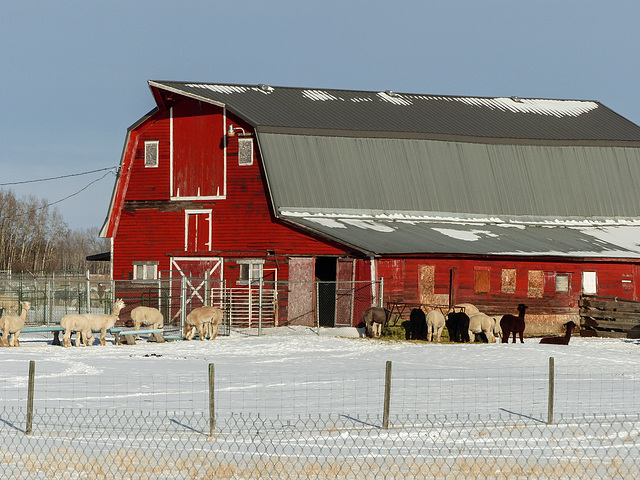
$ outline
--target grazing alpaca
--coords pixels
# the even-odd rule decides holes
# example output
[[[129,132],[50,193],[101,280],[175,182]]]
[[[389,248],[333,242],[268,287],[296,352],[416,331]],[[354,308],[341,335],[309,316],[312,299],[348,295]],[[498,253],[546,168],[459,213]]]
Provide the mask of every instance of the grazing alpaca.
[[[446,322],[446,325],[449,332],[450,340],[457,343],[469,342],[469,316],[463,312],[449,312]]]
[[[493,332],[496,339],[500,338],[501,340],[502,336],[502,330],[500,324],[502,317],[500,314],[499,316],[497,316],[493,317],[494,323],[494,328]]]
[[[131,311],[131,317],[134,323],[134,330],[140,330],[140,327],[149,325],[153,329],[163,329],[163,315],[158,309],[144,306],[138,306]],[[135,339],[139,339],[139,335],[136,335]]]
[[[104,346],[106,343],[106,333],[107,329],[113,328],[118,318],[119,313],[125,305],[122,299],[118,299],[113,305],[111,314],[95,314],[87,313],[82,315],[89,321],[92,331],[101,331],[100,343]]]
[[[84,315],[78,314],[69,314],[61,319],[60,326],[65,329],[62,343],[63,347],[71,347],[71,333],[75,331],[76,333],[76,338],[75,345],[79,347],[81,343],[87,346],[93,344],[94,337],[93,336],[90,322]]]
[[[369,337],[381,337],[382,327],[387,325],[389,312],[385,309],[381,307],[370,307],[363,312],[361,318],[366,327],[366,335]]]
[[[563,325],[566,327],[566,332],[564,336],[544,337],[540,340],[540,344],[551,344],[564,345],[568,345],[570,340],[572,331],[577,325],[572,321],[567,322]]]
[[[218,333],[218,326],[223,317],[223,312],[219,308],[206,306],[192,310],[186,318],[186,322],[189,329],[185,336],[185,340],[190,340],[195,336],[196,328],[198,333],[200,340],[205,340],[206,335],[211,340],[215,339]]]
[[[19,335],[24,326],[27,315],[27,311],[31,308],[30,302],[21,302],[22,310],[19,316],[15,315],[5,316],[0,318],[0,330],[2,334],[2,342],[3,346],[19,346]],[[11,339],[9,341],[9,335],[11,335]]]
[[[524,344],[523,337],[525,326],[525,311],[528,307],[523,304],[519,304],[518,307],[519,316],[515,316],[510,314],[504,315],[500,321],[500,325],[503,333],[502,338],[502,343],[508,343],[509,337],[512,333],[513,337],[513,343],[516,343],[516,334],[519,334],[520,342]]]
[[[421,340],[425,340],[427,336],[427,329],[426,316],[423,310],[419,308],[413,308],[410,314],[410,319],[408,333],[408,339]]]
[[[426,317],[427,323],[427,341],[431,341],[440,342],[441,334],[443,329],[445,325],[445,318],[440,310],[433,310],[428,313]]]
[[[460,304],[456,304],[453,308],[455,312],[460,312],[460,311],[465,313],[470,317],[474,314],[479,313],[479,309],[474,305],[469,303],[461,303]]]
[[[474,343],[476,335],[484,334],[485,339],[489,343],[495,343],[496,339],[494,335],[495,327],[495,319],[483,313],[477,313],[469,316],[470,320],[469,323],[469,333],[470,341]]]

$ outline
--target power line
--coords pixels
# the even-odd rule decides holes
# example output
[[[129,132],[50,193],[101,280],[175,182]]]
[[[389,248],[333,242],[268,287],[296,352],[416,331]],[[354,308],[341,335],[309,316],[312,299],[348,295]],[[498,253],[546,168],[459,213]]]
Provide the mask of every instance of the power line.
[[[113,171],[118,167],[108,167],[104,168],[90,171],[71,174],[54,177],[33,180],[29,180],[16,182],[0,183],[0,187],[4,186],[17,185],[31,183],[41,182],[54,180],[73,177],[85,175],[99,172],[108,170]]]
[[[15,218],[28,215],[37,211],[42,210],[62,202],[81,193],[92,185],[105,178],[109,173],[113,173],[117,167],[110,167],[97,170],[90,172],[86,172],[78,174],[67,175],[62,177],[55,177],[58,178],[63,178],[82,175],[92,173],[108,170],[105,174],[98,178],[92,181],[83,187],[79,190],[63,198],[46,204],[46,205],[26,211],[22,213],[15,214],[7,219],[9,220]],[[35,180],[32,182],[40,181],[51,180],[49,179],[45,179],[41,180]],[[17,182],[20,183],[31,183],[26,181],[24,182]],[[0,184],[1,186],[6,184]]]

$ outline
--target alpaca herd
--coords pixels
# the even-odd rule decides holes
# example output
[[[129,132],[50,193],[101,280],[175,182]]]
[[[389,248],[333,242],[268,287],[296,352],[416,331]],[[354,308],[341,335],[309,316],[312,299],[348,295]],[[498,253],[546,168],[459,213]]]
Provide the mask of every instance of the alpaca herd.
[[[62,346],[67,347],[72,346],[71,335],[76,333],[75,346],[91,346],[94,342],[94,332],[100,332],[100,345],[106,345],[106,332],[114,328],[121,312],[125,305],[123,299],[118,299],[113,303],[111,313],[107,314],[99,314],[89,313],[79,314],[75,313],[65,315],[60,322],[60,328],[63,332]],[[197,332],[201,341],[207,338],[212,340],[217,337],[219,325],[223,317],[223,311],[215,307],[205,306],[193,309],[186,317],[186,331],[185,340],[192,340]],[[4,308],[0,317],[0,346],[19,346],[19,335],[24,328],[28,310],[32,307],[30,302],[21,302],[21,315],[4,315]],[[134,329],[131,334],[135,332],[146,333],[140,327],[148,327],[152,330],[164,329],[164,317],[158,309],[144,306],[139,306],[130,311]],[[135,338],[140,338],[138,333]]]
[[[438,307],[425,313],[422,308],[415,308],[411,310],[409,320],[402,323],[405,330],[405,339],[410,340],[422,340],[440,342],[442,331],[446,325],[450,341],[457,343],[474,342],[479,338],[485,343],[496,343],[498,338],[503,343],[509,343],[510,336],[515,344],[519,337],[520,343],[524,343],[525,315],[528,306],[520,303],[517,308],[518,315],[507,314],[500,316],[491,316],[479,311],[473,304],[457,304],[445,315]],[[387,324],[390,316],[389,310],[379,307],[371,307],[362,314],[362,324],[368,337],[379,337],[381,328]],[[540,344],[555,344],[568,345],[572,330],[578,325],[571,321],[564,324],[567,333],[563,336],[542,338]]]

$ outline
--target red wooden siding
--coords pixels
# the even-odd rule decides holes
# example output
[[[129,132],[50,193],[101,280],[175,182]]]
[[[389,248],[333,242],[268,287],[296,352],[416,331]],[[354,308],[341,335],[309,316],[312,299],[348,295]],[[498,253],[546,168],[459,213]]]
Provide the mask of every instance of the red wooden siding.
[[[222,115],[214,115],[214,110],[219,108],[199,101],[177,102],[173,108],[173,174],[171,195],[178,198],[213,197],[221,197],[225,196],[224,173],[224,146],[222,142],[224,135],[224,124]]]
[[[637,300],[636,287],[640,270],[637,265],[623,261],[610,260],[584,262],[519,260],[503,260],[440,258],[378,259],[378,275],[384,279],[385,302],[448,304],[451,291],[451,303],[472,303],[491,316],[515,312],[518,303],[524,303],[531,308],[526,313],[540,317],[558,315],[577,315],[579,298],[582,294],[582,275],[585,271],[597,273],[597,295]],[[432,293],[431,298],[421,298],[418,294],[423,289],[420,266],[433,266]],[[566,276],[568,291],[556,291],[557,276],[562,276],[559,285],[564,288]]]
[[[227,175],[227,190],[225,198],[205,200],[191,199],[184,201],[171,200],[170,183],[171,174],[170,155],[171,124],[168,111],[158,112],[130,134],[126,149],[133,152],[123,160],[123,177],[119,181],[117,194],[121,195],[122,212],[114,224],[114,279],[130,279],[133,271],[132,263],[138,261],[158,261],[158,271],[169,270],[169,257],[226,257],[224,276],[233,282],[238,279],[239,269],[234,259],[245,258],[264,258],[274,254],[280,259],[277,263],[279,280],[287,280],[286,258],[290,255],[344,255],[343,250],[313,238],[276,221],[271,212],[257,148],[254,144],[254,161],[252,165],[238,165],[237,137],[228,138],[226,166],[216,163],[224,158],[224,113],[222,108],[191,101],[178,101],[174,107],[174,176],[184,183],[193,178],[189,192],[212,193],[203,189],[200,183],[208,179],[211,185],[224,185],[224,171]],[[159,144],[159,163],[157,168],[144,168],[144,141],[157,140]],[[201,159],[213,158],[213,171],[202,172]],[[185,164],[180,174],[175,172],[175,155]],[[232,118],[231,122],[250,131],[250,127]],[[205,138],[199,137],[195,132],[200,132]]]

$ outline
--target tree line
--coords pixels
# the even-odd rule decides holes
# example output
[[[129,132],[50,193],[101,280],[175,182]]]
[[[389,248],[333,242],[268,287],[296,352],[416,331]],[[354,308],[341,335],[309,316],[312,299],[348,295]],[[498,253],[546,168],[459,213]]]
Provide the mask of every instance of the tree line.
[[[109,273],[109,262],[87,262],[86,256],[109,251],[109,241],[98,236],[100,230],[96,227],[87,229],[71,230],[65,222],[57,209],[49,206],[47,201],[33,196],[18,198],[11,190],[0,190],[0,270],[9,270],[16,272],[47,273],[61,271],[70,271],[98,273]]]

